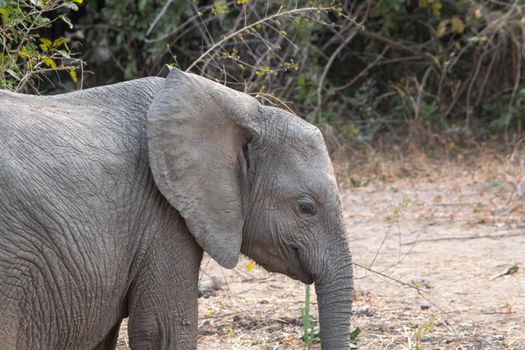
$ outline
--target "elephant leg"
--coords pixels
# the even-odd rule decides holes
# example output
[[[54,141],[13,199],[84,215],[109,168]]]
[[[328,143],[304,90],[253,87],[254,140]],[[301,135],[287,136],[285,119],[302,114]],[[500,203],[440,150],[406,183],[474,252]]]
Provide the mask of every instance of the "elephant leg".
[[[148,248],[137,274],[131,285],[128,304],[129,316],[128,332],[132,349],[150,349],[154,350],[177,349],[195,349],[197,340],[198,292],[198,280],[199,268],[202,257],[202,250],[187,230],[184,224],[179,221],[179,232],[166,232],[157,236]]]
[[[92,350],[114,350],[116,347],[117,342],[118,338],[121,321],[119,321],[110,331],[106,337]]]

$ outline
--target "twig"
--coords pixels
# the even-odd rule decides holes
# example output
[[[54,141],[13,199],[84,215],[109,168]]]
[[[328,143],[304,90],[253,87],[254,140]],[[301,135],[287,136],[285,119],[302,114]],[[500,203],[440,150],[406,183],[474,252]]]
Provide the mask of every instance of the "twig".
[[[336,58],[339,54],[350,42],[354,38],[357,33],[357,30],[353,30],[353,32],[346,37],[344,41],[340,44],[334,52],[333,52],[324,68],[321,76],[319,82],[317,89],[317,102],[316,114],[321,113],[322,103],[322,97],[321,95],[324,82],[327,74]]]
[[[419,119],[421,108],[421,101],[423,94],[426,81],[433,67],[432,65],[427,68],[427,69],[420,84],[416,84],[417,94],[417,96],[414,107],[414,117],[416,120]]]
[[[32,76],[39,74],[40,74],[53,71],[64,71],[76,68],[75,66],[59,66],[61,67],[48,68],[44,68],[30,71],[26,73],[26,74],[19,83],[15,91],[20,92],[27,84]]]
[[[368,271],[376,274],[384,278],[391,280],[408,288],[416,290],[419,296],[436,308],[444,314],[450,316],[454,320],[455,320],[451,313],[445,310],[434,302],[429,299],[430,292],[427,291],[395,278],[387,275],[375,270],[370,269],[366,267],[354,262],[352,264]]]
[[[373,62],[368,65],[365,69],[359,72],[351,81],[340,86],[334,88],[335,91],[340,91],[345,89],[351,86],[356,82],[379,62],[384,56],[388,50],[389,50],[390,46],[385,46],[385,47],[381,53],[381,54],[377,56]]]
[[[424,59],[433,63],[435,62],[433,56],[427,53],[422,52],[414,48],[401,43],[392,39],[373,32],[368,31],[362,28],[357,27],[358,33],[370,39],[382,42],[390,46],[395,49],[412,53],[413,55]]]
[[[278,102],[280,106],[284,108],[290,112],[291,113],[295,113],[287,104],[287,103],[275,96],[271,94],[265,93],[256,93],[255,95],[256,97],[260,97],[273,104],[274,104],[272,100],[274,100]]]
[[[515,81],[510,99],[509,100],[508,107],[509,111],[513,106],[516,95],[517,92],[521,82],[521,78],[522,68],[521,70],[523,55],[521,48],[520,50],[521,43],[515,41],[515,44],[517,48],[518,54],[517,65],[516,72]]]
[[[408,288],[416,290],[419,294],[421,292],[429,294],[429,292],[410,284],[395,278],[373,269],[367,267],[357,263],[353,262],[352,264],[365,270],[371,272],[380,276],[387,279],[391,280]]]
[[[174,0],[167,0],[159,13],[149,27],[145,35],[146,36],[148,36],[154,28],[158,22],[165,13],[173,1]]]
[[[390,223],[386,233],[385,233],[383,238],[379,247],[376,251],[374,256],[368,267],[370,270],[381,252],[384,245],[387,240],[392,228],[392,224]]]
[[[477,60],[475,68],[471,77],[470,82],[468,86],[466,98],[466,105],[465,112],[466,110],[465,121],[465,126],[468,131],[470,127],[470,117],[472,113],[470,106],[470,102],[472,89],[473,87],[480,70],[482,64],[486,55],[488,54],[488,50],[485,49],[482,54]]]
[[[240,312],[231,312],[231,313],[211,315],[212,316],[208,315],[205,317],[201,317],[202,320],[213,319],[222,318],[226,317],[240,314]]]
[[[419,239],[419,240],[402,243],[402,245],[409,245],[422,242],[426,242],[447,241],[460,241],[465,240],[484,239],[486,238],[491,239],[496,239],[512,237],[516,237],[525,235],[525,232],[518,232],[516,233],[507,234],[493,235],[468,236],[466,237],[455,236],[449,237],[444,237],[424,239]]]
[[[244,27],[234,32],[227,35],[222,39],[213,45],[196,59],[186,70],[186,73],[190,71],[200,62],[208,55],[227,41],[236,36],[258,25],[266,22],[278,17],[293,15],[299,13],[317,10],[318,11],[325,11],[331,9],[331,7],[309,7],[305,8],[302,8],[290,10],[288,11],[280,12],[281,9],[276,13],[270,16],[263,18]]]

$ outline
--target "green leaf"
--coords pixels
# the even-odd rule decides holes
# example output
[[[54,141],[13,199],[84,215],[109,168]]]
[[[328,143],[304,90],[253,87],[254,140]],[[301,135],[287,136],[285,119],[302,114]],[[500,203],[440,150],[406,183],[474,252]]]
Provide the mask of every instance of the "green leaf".
[[[357,340],[358,337],[361,333],[361,329],[358,327],[357,327],[350,333],[350,337],[351,341],[353,341]]]
[[[69,72],[70,75],[73,82],[76,83],[78,82],[77,76],[76,72],[74,68],[71,68]]]
[[[39,45],[43,52],[48,52],[52,44],[51,40],[50,40],[46,38],[41,38],[39,39],[41,43],[40,45]]]
[[[7,69],[6,72],[14,78],[17,79],[19,79],[19,77],[16,72],[15,72],[11,69]]]
[[[47,56],[42,56],[41,61],[47,66],[51,68],[56,68],[57,65],[55,61],[51,58]]]
[[[306,83],[305,77],[303,76],[301,76],[297,78],[297,85],[300,87],[305,87]]]
[[[440,21],[438,28],[436,32],[436,36],[439,38],[443,37],[446,34],[447,26],[448,25],[450,21],[448,19]]]
[[[55,49],[65,44],[65,38],[59,38],[55,40],[54,40],[52,44],[52,48]]]
[[[31,4],[40,8],[43,8],[44,6],[44,1],[40,0],[30,0]]]
[[[73,29],[73,25],[69,18],[64,15],[60,15],[59,18],[68,25],[70,29]]]
[[[138,3],[138,7],[139,11],[144,11],[148,5],[149,0],[139,0]]]
[[[436,17],[440,17],[441,15],[442,4],[440,0],[435,0],[435,1],[432,5],[432,10],[434,14]]]
[[[63,6],[67,8],[69,8],[75,11],[77,11],[79,9],[77,5],[75,3],[71,2],[66,2],[62,4],[64,5]]]
[[[7,9],[8,8],[0,7],[0,15],[2,18],[2,22],[4,25],[9,23],[9,13]],[[1,3],[0,5],[1,7]]]
[[[213,15],[225,15],[229,13],[229,9],[224,0],[217,0],[212,7],[212,11],[211,11]]]
[[[465,27],[464,22],[457,16],[453,16],[451,19],[451,23],[452,31],[456,33],[463,34]]]
[[[35,21],[38,25],[43,26],[48,26],[51,22],[51,20],[49,18],[45,17],[38,17]]]
[[[63,57],[69,59],[71,58],[70,54],[65,50],[57,50],[58,53]]]
[[[26,59],[31,56],[31,54],[27,47],[28,46],[23,46],[19,52],[18,53],[19,57],[23,59]]]

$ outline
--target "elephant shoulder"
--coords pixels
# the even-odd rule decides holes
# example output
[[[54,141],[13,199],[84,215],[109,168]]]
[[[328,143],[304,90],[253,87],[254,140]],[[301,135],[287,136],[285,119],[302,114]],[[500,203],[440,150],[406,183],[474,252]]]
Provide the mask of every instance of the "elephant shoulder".
[[[132,171],[145,164],[145,120],[149,104],[164,81],[164,78],[146,78],[64,94],[51,96],[33,96],[0,91],[0,168],[5,176],[9,178],[8,172],[17,171],[23,172],[28,179],[49,178],[56,182],[65,177],[72,185],[76,182],[85,182],[90,178],[94,181],[101,177],[116,177]]]

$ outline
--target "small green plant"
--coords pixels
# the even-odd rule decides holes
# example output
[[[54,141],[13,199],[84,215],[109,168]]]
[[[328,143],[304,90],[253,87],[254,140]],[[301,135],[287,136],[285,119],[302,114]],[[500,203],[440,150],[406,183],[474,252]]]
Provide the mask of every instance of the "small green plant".
[[[301,339],[304,343],[305,348],[307,349],[311,347],[311,345],[316,344],[320,342],[319,332],[315,332],[315,321],[310,318],[309,305],[310,307],[310,286],[306,284],[305,289],[305,303],[304,308],[301,309],[301,313],[300,317],[302,322],[303,328],[303,335]]]
[[[417,327],[414,331],[415,343],[415,349],[418,350],[423,350],[423,348],[421,344],[421,339],[425,333],[426,333],[431,330],[434,325],[435,319],[435,317],[432,317],[431,319]]]
[[[321,342],[320,337],[320,332],[316,330],[316,322],[310,318],[310,285],[305,285],[305,302],[304,306],[301,310],[300,317],[303,327],[303,334],[301,339],[304,343],[305,349],[309,349],[312,345],[317,344]],[[350,341],[353,343],[356,343],[358,337],[362,331],[358,326],[351,332],[349,332]]]
[[[350,338],[351,342],[355,344],[356,343],[358,338],[362,331],[361,328],[357,327],[351,332],[350,333]]]
[[[70,28],[74,27],[66,15],[69,10],[76,10],[83,0],[0,0],[0,88],[15,91],[22,91],[29,86],[38,91],[34,81],[34,77],[41,77],[50,72],[66,71],[73,81],[77,83],[77,76],[76,71],[82,61],[71,57],[71,52],[64,37],[53,39],[43,37],[41,33],[44,29],[50,28],[55,21],[64,21]]]

